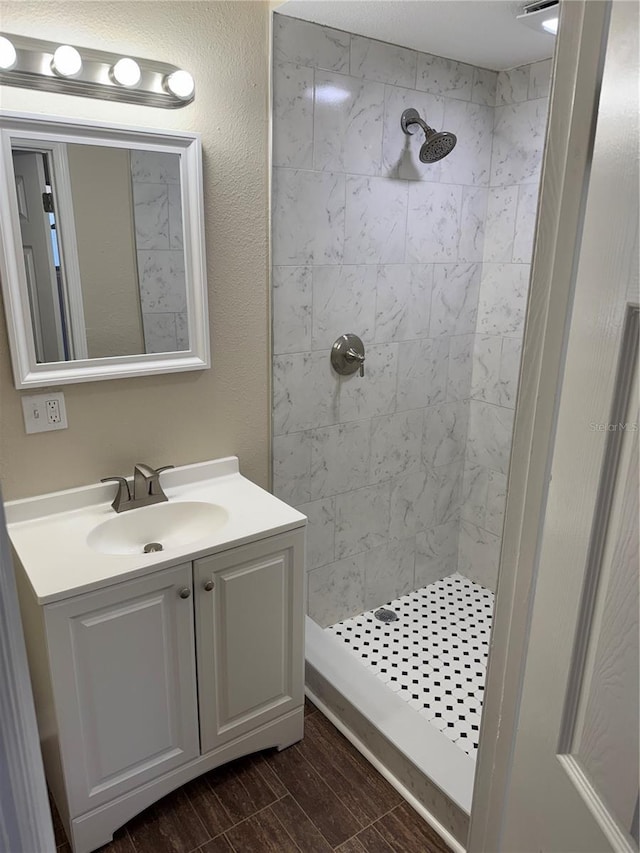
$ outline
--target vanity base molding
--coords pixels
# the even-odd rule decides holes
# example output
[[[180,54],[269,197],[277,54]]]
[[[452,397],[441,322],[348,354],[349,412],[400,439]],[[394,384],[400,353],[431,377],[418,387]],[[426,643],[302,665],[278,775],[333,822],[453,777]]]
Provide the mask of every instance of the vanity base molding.
[[[160,799],[198,776],[240,757],[272,747],[282,750],[302,739],[304,708],[300,707],[275,721],[267,724],[256,730],[155,780],[136,790],[73,820],[67,830],[74,853],[89,853],[110,842],[115,831],[136,815]]]

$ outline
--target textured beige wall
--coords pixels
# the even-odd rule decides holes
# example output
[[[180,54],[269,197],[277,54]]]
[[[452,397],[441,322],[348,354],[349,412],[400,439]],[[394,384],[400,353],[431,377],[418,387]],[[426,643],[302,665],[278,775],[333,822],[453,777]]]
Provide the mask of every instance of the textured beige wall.
[[[137,354],[145,352],[136,256],[130,157],[129,150],[96,146],[69,144],[67,150],[77,242],[88,353],[90,358]]]
[[[244,474],[265,487],[268,483],[270,422],[268,288],[268,151],[269,7],[267,2],[64,2],[2,2],[2,30],[169,61],[193,72],[197,87],[195,103],[178,110],[164,110],[6,87],[0,90],[1,106],[6,109],[74,116],[151,127],[197,131],[202,134],[210,322],[213,367],[208,371],[64,386],[69,430],[26,436],[18,392],[13,387],[5,325],[0,329],[0,475],[6,500],[92,482],[103,476],[129,474],[135,461],[143,460],[154,466],[168,463],[181,464],[237,453]]]

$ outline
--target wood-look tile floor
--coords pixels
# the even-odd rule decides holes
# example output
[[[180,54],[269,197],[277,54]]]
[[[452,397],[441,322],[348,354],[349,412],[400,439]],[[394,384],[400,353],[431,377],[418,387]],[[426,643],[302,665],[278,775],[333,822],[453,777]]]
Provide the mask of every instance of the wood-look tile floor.
[[[383,778],[313,705],[307,702],[305,709],[305,737],[301,742],[281,752],[270,750],[240,759],[197,778],[164,798],[134,818],[116,833],[112,842],[101,849],[101,853],[280,853],[392,853],[451,853],[450,849]],[[71,852],[54,807],[54,825],[59,853]]]

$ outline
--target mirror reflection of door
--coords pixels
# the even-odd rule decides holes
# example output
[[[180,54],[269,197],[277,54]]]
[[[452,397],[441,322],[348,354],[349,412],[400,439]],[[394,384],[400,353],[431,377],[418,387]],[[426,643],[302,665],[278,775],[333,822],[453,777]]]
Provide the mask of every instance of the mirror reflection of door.
[[[13,159],[23,251],[36,353],[37,363],[63,361],[69,358],[69,349],[63,324],[63,308],[61,304],[61,272],[54,213],[49,211],[51,195],[48,163],[46,153],[33,151],[13,151]]]
[[[11,143],[29,302],[37,362],[43,363],[189,350],[180,168],[179,153],[15,137]]]

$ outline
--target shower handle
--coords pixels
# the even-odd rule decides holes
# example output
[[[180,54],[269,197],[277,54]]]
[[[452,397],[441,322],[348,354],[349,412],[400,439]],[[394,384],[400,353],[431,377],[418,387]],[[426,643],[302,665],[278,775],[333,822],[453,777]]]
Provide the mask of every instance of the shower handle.
[[[331,350],[331,364],[333,368],[338,374],[347,376],[352,374],[359,370],[361,378],[364,374],[365,350],[361,339],[356,335],[352,333],[348,333],[339,337],[334,343]]]
[[[349,348],[345,353],[345,358],[348,362],[352,363],[356,363],[359,365],[360,375],[362,378],[364,375],[364,366],[365,356],[357,352],[353,348]]]

